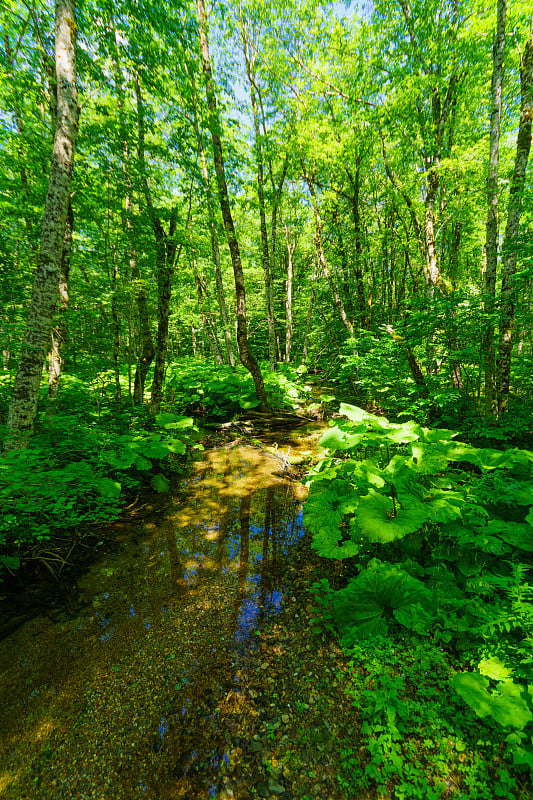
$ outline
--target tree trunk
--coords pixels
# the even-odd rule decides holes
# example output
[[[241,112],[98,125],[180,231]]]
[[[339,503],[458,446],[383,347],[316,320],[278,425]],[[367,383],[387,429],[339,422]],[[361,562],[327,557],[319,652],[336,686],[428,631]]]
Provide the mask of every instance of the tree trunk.
[[[283,222],[285,232],[288,262],[287,267],[286,298],[286,325],[285,348],[285,359],[286,363],[290,363],[291,358],[292,336],[293,329],[292,300],[294,273],[294,268],[293,257],[296,245],[296,242],[290,242],[289,233],[287,225]]]
[[[311,328],[311,321],[313,316],[315,300],[315,292],[314,285],[317,278],[318,270],[318,264],[315,258],[313,277],[313,287],[311,292],[307,314],[306,323],[302,351],[301,366],[304,366],[308,355],[308,341]]]
[[[117,269],[116,260],[114,260],[113,267],[113,291],[111,303],[111,307],[113,330],[113,366],[115,382],[115,397],[116,405],[119,406],[122,398],[122,391],[120,379],[120,321],[118,303],[118,295],[116,287],[117,281]]]
[[[209,309],[205,307],[204,299],[206,292],[205,283],[200,276],[195,258],[193,260],[192,265],[197,291],[199,309],[203,324],[205,333],[209,342],[212,355],[217,365],[221,365],[224,363],[214,324]]]
[[[262,375],[258,364],[249,347],[247,332],[245,285],[239,246],[234,226],[229,200],[224,164],[217,103],[211,67],[206,27],[206,16],[204,0],[197,0],[197,8],[203,69],[205,80],[206,96],[209,113],[209,125],[213,147],[214,161],[221,211],[233,267],[236,295],[237,339],[241,362],[250,373],[253,379],[256,394],[260,401],[262,410],[269,410],[269,406]]]
[[[355,237],[355,249],[354,274],[358,300],[359,322],[359,326],[364,329],[369,329],[368,322],[366,316],[366,301],[363,281],[362,262],[363,264],[362,253],[363,248],[362,241],[362,231],[360,209],[360,157],[358,154],[356,162],[356,170],[353,176],[349,170],[346,171],[352,186],[352,192],[351,203]]]
[[[64,231],[59,283],[59,299],[56,312],[56,324],[52,328],[49,373],[48,394],[50,401],[56,401],[58,396],[60,378],[63,361],[61,357],[61,348],[67,337],[67,326],[66,319],[69,303],[69,295],[68,284],[72,249],[73,217],[72,205],[69,199]]]
[[[487,177],[487,212],[485,254],[486,258],[484,289],[485,296],[484,307],[486,318],[482,339],[485,397],[484,411],[486,417],[495,418],[498,414],[498,407],[495,376],[494,314],[498,256],[498,171],[504,61],[505,46],[506,0],[497,0],[497,29],[493,46],[493,67],[491,93],[491,119],[489,161]]]
[[[202,174],[204,179],[212,255],[215,272],[215,280],[218,304],[224,330],[225,345],[228,361],[231,367],[235,367],[235,357],[233,349],[232,334],[227,307],[221,269],[220,252],[215,213],[203,138],[198,122],[197,106],[194,79],[191,74],[191,79],[193,102],[193,124],[198,144]]]
[[[34,278],[33,291],[18,368],[8,412],[6,437],[3,449],[8,450],[26,446],[32,433],[36,416],[40,382],[49,341],[53,315],[58,289],[65,223],[67,216],[79,113],[77,98],[76,73],[76,39],[77,29],[74,0],[56,0],[55,13],[55,49],[57,84],[57,118],[48,188],[43,217],[38,262]]]
[[[259,112],[257,103],[252,63],[248,44],[243,33],[244,54],[245,58],[247,75],[250,87],[250,93],[254,128],[257,181],[257,192],[259,207],[261,242],[262,263],[264,278],[268,333],[269,362],[271,371],[277,370],[277,348],[270,264],[269,246],[266,219],[264,188],[264,170],[261,137],[259,121]]]
[[[412,375],[415,382],[419,389],[420,393],[423,398],[429,398],[429,392],[424,375],[415,355],[404,337],[396,333],[392,326],[388,325],[386,329],[396,343],[403,349]]]
[[[499,414],[506,412],[508,407],[511,361],[513,342],[514,312],[516,299],[515,277],[517,258],[517,246],[527,163],[531,146],[533,107],[533,17],[532,28],[523,53],[520,73],[521,85],[521,110],[517,140],[514,171],[511,183],[507,220],[503,246],[502,299],[500,319],[500,333],[497,367],[497,385]]]
[[[150,409],[152,414],[158,413],[162,398],[168,339],[168,333],[174,264],[176,252],[175,230],[176,226],[176,209],[173,209],[169,227],[168,237],[158,219],[159,225],[154,228],[156,239],[156,261],[158,292],[158,325],[156,343],[156,352],[154,370],[154,375],[151,387]]]
[[[126,272],[131,275],[132,288],[138,313],[140,341],[140,353],[137,363],[134,379],[133,400],[140,405],[143,401],[146,378],[154,358],[155,352],[151,330],[145,286],[139,271],[132,214],[133,204],[133,183],[130,171],[130,150],[126,123],[124,117],[124,92],[118,56],[119,46],[112,18],[110,24],[114,43],[113,62],[119,119],[119,126],[122,151],[122,174],[124,189],[124,210],[122,216],[122,223],[126,246],[125,258]],[[144,129],[138,136],[138,146],[143,152],[138,154],[139,160],[144,165]],[[112,299],[116,310],[117,299],[115,292]],[[115,332],[115,338],[120,334]]]
[[[131,222],[126,221],[127,245],[127,259],[129,264],[132,282],[132,286],[138,313],[140,341],[141,346],[139,359],[137,361],[134,379],[133,397],[134,403],[140,404],[143,402],[146,379],[155,355],[155,349],[150,324],[146,292],[144,287],[144,283],[140,276],[137,259],[137,255],[133,238],[133,231]],[[128,208],[126,208],[126,216],[128,213]]]
[[[277,186],[273,174],[271,162],[269,162],[272,191],[271,230],[270,245],[270,273],[271,279],[275,272],[277,233],[277,219],[282,197],[283,186],[285,179],[288,166],[288,154],[286,154]],[[281,360],[281,353],[279,343],[279,337],[276,333],[276,340],[278,359]],[[274,313],[274,328],[276,322]]]
[[[312,176],[308,172],[305,166],[305,163],[302,157],[301,162],[304,175],[311,197],[315,220],[315,245],[319,263],[332,291],[334,302],[343,323],[350,337],[354,334],[353,326],[346,313],[343,302],[333,281],[325,255],[323,246],[322,221],[319,210]]]
[[[176,236],[177,208],[171,210],[168,235],[154,206],[148,182],[145,159],[144,108],[139,75],[135,74],[135,87],[138,116],[138,148],[140,177],[147,208],[155,239],[157,285],[158,289],[158,323],[154,371],[151,389],[150,409],[152,414],[158,413],[161,403],[167,350],[172,284],[177,246]]]

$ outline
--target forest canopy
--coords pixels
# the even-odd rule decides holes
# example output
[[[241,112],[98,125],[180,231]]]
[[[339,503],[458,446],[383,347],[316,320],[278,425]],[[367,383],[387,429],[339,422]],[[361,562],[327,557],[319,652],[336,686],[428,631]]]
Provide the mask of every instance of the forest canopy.
[[[10,0],[2,9],[1,104],[2,215],[0,245],[2,384],[5,450],[26,445],[36,423],[42,370],[48,371],[48,405],[56,403],[62,373],[100,384],[118,403],[149,404],[156,414],[170,389],[165,377],[174,359],[203,357],[233,367],[239,359],[252,376],[254,397],[263,409],[271,407],[262,376],[282,364],[322,371],[358,400],[426,420],[459,416],[484,430],[512,414],[516,422],[531,391],[531,168],[529,158],[533,96],[533,47],[529,3],[489,7],[473,2],[376,2],[370,9],[320,2],[245,2],[208,8],[199,2],[96,4],[66,0],[36,6]]]

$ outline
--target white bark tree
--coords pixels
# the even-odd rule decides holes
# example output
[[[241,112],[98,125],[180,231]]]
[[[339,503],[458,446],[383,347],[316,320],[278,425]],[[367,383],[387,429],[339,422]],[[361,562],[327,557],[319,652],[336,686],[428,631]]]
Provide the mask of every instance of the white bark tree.
[[[72,171],[78,126],[79,109],[77,99],[76,70],[76,40],[77,28],[74,0],[55,0],[55,53],[57,88],[57,116],[48,189],[43,216],[38,261],[34,279],[32,295],[20,357],[8,412],[6,437],[4,443],[5,451],[27,446],[35,421],[43,367],[50,342],[53,315],[58,292],[64,233],[69,201]]]

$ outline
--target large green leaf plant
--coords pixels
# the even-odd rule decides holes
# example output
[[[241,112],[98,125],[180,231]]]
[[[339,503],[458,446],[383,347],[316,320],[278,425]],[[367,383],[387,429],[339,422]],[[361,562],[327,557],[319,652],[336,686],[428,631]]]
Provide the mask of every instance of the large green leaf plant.
[[[397,424],[344,403],[339,410],[345,417],[329,429],[320,441],[325,455],[311,476],[304,519],[313,536],[313,546],[320,556],[341,560],[355,557],[357,574],[333,602],[335,620],[344,637],[357,628],[359,637],[383,632],[389,618],[413,628],[415,619],[418,632],[431,624],[435,636],[441,635],[444,641],[468,639],[474,629],[483,636],[483,629],[499,612],[483,607],[483,598],[495,596],[498,574],[506,580],[510,565],[501,557],[508,559],[533,552],[533,492],[531,488],[532,452],[515,449],[504,451],[476,448],[455,440],[453,431],[423,428],[413,421]],[[408,578],[422,578],[429,593],[423,602],[411,600],[413,584]],[[368,591],[373,586],[375,611],[365,615],[360,593]],[[396,565],[377,568],[369,561],[377,555]],[[397,609],[418,605],[414,618]]]
[[[450,685],[487,725],[503,729],[507,753],[520,768],[533,769],[533,584],[529,577],[533,566],[533,453],[527,450],[478,448],[455,440],[453,431],[423,428],[413,422],[397,424],[344,403],[339,410],[343,416],[322,437],[323,458],[309,478],[309,496],[303,518],[313,537],[313,546],[320,556],[345,561],[346,585],[334,591],[325,580],[321,584],[322,601],[348,650],[369,637],[399,634],[403,628],[431,639],[433,646],[450,648],[455,658],[462,653],[462,670],[456,671]]]

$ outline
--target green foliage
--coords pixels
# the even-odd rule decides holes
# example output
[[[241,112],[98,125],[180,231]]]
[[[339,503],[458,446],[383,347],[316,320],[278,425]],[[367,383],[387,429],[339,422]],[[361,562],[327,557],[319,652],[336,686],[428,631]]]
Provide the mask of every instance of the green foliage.
[[[206,361],[193,361],[187,360],[175,361],[169,365],[167,381],[165,385],[168,398],[176,408],[186,412],[226,418],[258,406],[260,402],[254,392],[253,382],[249,373],[241,365],[234,370],[224,365],[217,366]],[[297,370],[287,365],[280,365],[280,371],[274,373],[266,370],[262,364],[265,385],[270,402],[274,408],[290,407],[295,409],[301,396],[305,396],[310,391],[309,387],[302,387]]]
[[[533,587],[530,576],[533,565],[533,452],[510,447],[505,451],[472,446],[455,440],[453,431],[423,428],[413,422],[397,425],[352,406],[340,405],[347,420],[337,422],[322,438],[324,457],[309,479],[310,495],[303,513],[318,554],[328,558],[345,558],[346,584],[335,591],[327,585],[317,586],[327,618],[334,622],[347,649],[369,652],[371,648],[396,650],[394,666],[383,666],[362,689],[358,701],[364,714],[362,733],[367,737],[367,760],[355,766],[352,752],[347,748],[346,762],[358,776],[356,786],[394,787],[394,797],[443,797],[441,766],[433,766],[430,794],[424,794],[422,765],[413,769],[414,748],[410,706],[419,692],[416,664],[401,671],[401,637],[410,637],[421,659],[424,651],[442,654],[445,646],[458,665],[439,680],[439,691],[447,698],[440,710],[441,763],[455,763],[455,779],[474,797],[480,797],[493,782],[499,788],[493,795],[514,797],[515,776],[533,767]],[[504,760],[497,776],[487,765],[491,750]],[[467,778],[454,755],[466,752],[472,770]],[[433,684],[429,668],[423,680],[426,690]],[[422,719],[432,712],[419,700]],[[478,739],[486,743],[483,752],[476,752]],[[502,737],[505,741],[503,757],[500,752]],[[422,636],[427,645],[415,643]]]
[[[92,526],[118,518],[127,493],[149,482],[157,492],[167,491],[169,480],[160,470],[165,462],[185,454],[188,446],[196,445],[191,436],[196,429],[192,418],[165,412],[157,415],[154,421],[147,417],[137,420],[134,415],[103,414],[95,419],[79,408],[77,413],[57,413],[42,420],[40,429],[27,450],[9,452],[0,461],[0,496],[3,512],[0,522],[0,569],[15,570],[28,558],[37,558],[51,540],[68,537],[77,540]]]
[[[383,331],[375,332],[359,331],[355,339],[347,343],[343,349],[342,358],[332,364],[332,371],[340,389],[351,394],[355,386],[360,402],[384,404],[388,408],[395,408],[404,398],[406,403],[411,397],[404,368],[397,356],[397,347],[390,335]]]
[[[490,716],[499,724],[504,727],[522,729],[533,719],[528,692],[531,696],[533,687],[524,688],[510,680],[505,680],[500,682],[493,693],[487,691],[490,684],[489,679],[478,673],[465,672],[456,674],[453,679],[453,685],[463,699],[475,712],[481,718]]]
[[[334,593],[332,601],[333,617],[341,633],[343,644],[348,647],[357,641],[372,635],[385,634],[387,630],[387,621],[392,617],[406,627],[425,633],[431,616],[426,609],[431,606],[431,595],[422,582],[398,567],[373,559],[365,570],[351,580],[345,588]]]
[[[355,799],[372,790],[391,797],[414,800],[439,799],[449,796],[450,792],[472,800],[488,797],[514,797],[519,782],[513,774],[516,764],[510,753],[508,761],[501,758],[501,737],[484,729],[484,723],[461,699],[453,687],[453,669],[442,650],[426,640],[421,643],[413,633],[401,638],[376,636],[356,643],[347,650],[349,679],[345,689],[360,723],[357,749],[349,738],[341,744],[341,762],[339,783],[345,797]]]

